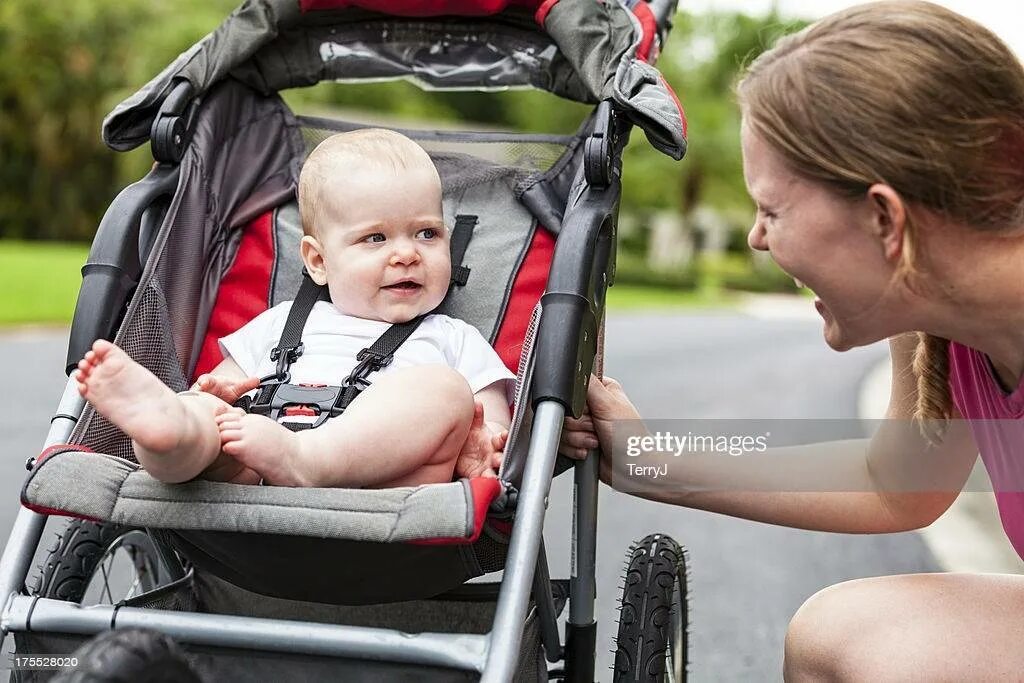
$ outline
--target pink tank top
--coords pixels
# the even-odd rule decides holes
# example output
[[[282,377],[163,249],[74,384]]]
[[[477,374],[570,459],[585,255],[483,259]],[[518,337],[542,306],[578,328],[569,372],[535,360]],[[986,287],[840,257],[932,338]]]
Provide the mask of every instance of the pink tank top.
[[[1002,388],[988,359],[983,353],[952,341],[949,346],[950,366],[950,387],[955,405],[962,415],[968,420],[982,459],[992,483],[1004,531],[1018,554],[1024,559],[1024,378],[1012,393],[1008,393]]]

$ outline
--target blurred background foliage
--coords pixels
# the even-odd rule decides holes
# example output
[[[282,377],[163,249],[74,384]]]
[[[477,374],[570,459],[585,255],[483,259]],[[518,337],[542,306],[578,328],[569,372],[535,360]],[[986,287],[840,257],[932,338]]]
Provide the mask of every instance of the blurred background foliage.
[[[236,6],[236,0],[81,0],[71,3],[42,3],[35,0],[4,0],[0,5],[0,211],[0,239],[89,241],[106,207],[121,188],[145,174],[151,162],[148,146],[121,155],[104,147],[98,131],[106,113],[214,27]],[[787,289],[792,282],[747,251],[743,237],[753,210],[743,185],[739,144],[739,118],[733,95],[734,81],[743,67],[781,34],[801,27],[773,15],[754,17],[736,13],[696,15],[681,12],[658,64],[685,107],[689,122],[690,149],[681,163],[654,151],[637,130],[625,154],[619,280],[676,287],[720,286],[760,290]],[[309,112],[360,110],[422,125],[487,127],[536,132],[573,132],[591,108],[540,92],[512,91],[495,94],[424,92],[407,82],[360,85],[325,84],[285,94],[290,106]],[[657,261],[665,242],[682,244],[675,259]]]

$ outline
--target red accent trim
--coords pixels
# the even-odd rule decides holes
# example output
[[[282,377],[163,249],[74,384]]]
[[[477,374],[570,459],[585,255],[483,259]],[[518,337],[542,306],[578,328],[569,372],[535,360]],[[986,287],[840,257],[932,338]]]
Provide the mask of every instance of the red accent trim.
[[[22,500],[22,506],[37,513],[52,516],[59,516],[76,518],[94,522],[103,522],[103,519],[79,514],[71,513],[66,511],[28,503]]]
[[[267,309],[272,268],[274,263],[273,212],[271,211],[259,216],[243,228],[244,232],[234,262],[222,280],[211,315],[193,377],[193,381],[200,375],[212,370],[224,359],[217,340],[236,331],[259,314]]]
[[[497,478],[475,477],[467,480],[470,485],[473,508],[473,520],[474,524],[472,535],[467,537],[447,537],[409,541],[414,545],[453,545],[473,543],[479,538],[486,520],[489,507],[501,491],[501,483]]]
[[[297,386],[313,388],[323,388],[328,386],[327,384],[309,383],[299,383]]]
[[[37,466],[47,458],[59,452],[78,452],[95,453],[92,449],[86,446],[81,445],[63,444],[55,444],[45,449],[36,457],[35,464]]]
[[[682,132],[684,139],[687,137],[688,131],[688,124],[685,112],[676,94],[662,74],[660,79],[665,88],[669,93],[678,109],[681,120]]]
[[[426,17],[447,15],[466,16],[486,16],[496,14],[512,6],[520,6],[535,10],[540,0],[300,0],[300,8],[303,13],[311,11],[356,8],[397,16]]]
[[[533,309],[545,289],[555,244],[555,238],[545,227],[538,225],[526,255],[514,281],[507,308],[494,344],[495,349],[505,364],[513,373],[517,372],[525,336]]]
[[[558,0],[544,0],[535,13],[534,18],[536,22],[539,26],[543,27],[547,16],[555,5],[560,1]]]
[[[647,63],[651,61],[651,50],[655,44],[655,40],[657,29],[657,23],[652,11],[646,2],[642,0],[633,6],[632,11],[639,21],[641,25],[643,34],[636,51],[636,58]]]

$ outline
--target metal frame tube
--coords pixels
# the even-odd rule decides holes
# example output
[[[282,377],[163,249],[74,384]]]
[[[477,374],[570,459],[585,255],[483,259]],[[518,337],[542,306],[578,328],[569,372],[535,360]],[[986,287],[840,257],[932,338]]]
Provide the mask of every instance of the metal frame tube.
[[[533,598],[536,605],[539,627],[546,658],[550,662],[556,662],[561,660],[564,654],[560,639],[547,559],[544,545],[542,541],[538,550],[537,564],[533,579]]]
[[[159,630],[180,641],[200,645],[353,658],[430,665],[474,671],[482,671],[487,648],[487,636],[471,634],[428,633],[410,634],[395,630],[286,620],[192,613],[114,606],[81,607],[71,602],[16,596],[9,611],[8,625],[11,630],[56,632],[90,635],[113,629],[150,628]]]
[[[25,586],[25,581],[45,526],[47,516],[21,507],[0,561],[0,648],[2,648],[9,630],[8,615],[12,602],[17,599]],[[78,392],[76,383],[69,378],[59,402],[56,414],[51,420],[51,425],[43,446],[43,450],[57,444],[66,442],[80,417],[85,404],[84,398]]]
[[[575,683],[593,683],[595,671],[595,645],[596,555],[599,464],[598,453],[592,450],[584,460],[576,462],[574,472],[574,492],[572,554],[572,569],[570,579],[570,611],[566,626],[566,680]]]
[[[530,447],[518,500],[516,521],[511,538],[508,556],[492,629],[486,665],[481,679],[481,683],[505,683],[512,680],[515,673],[528,605],[532,581],[543,531],[544,516],[565,410],[561,404],[554,401],[543,401],[536,407]]]

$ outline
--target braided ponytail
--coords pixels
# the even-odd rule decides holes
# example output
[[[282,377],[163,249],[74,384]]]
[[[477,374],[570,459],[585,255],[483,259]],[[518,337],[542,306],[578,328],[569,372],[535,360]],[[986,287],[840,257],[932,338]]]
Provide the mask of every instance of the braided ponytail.
[[[918,341],[912,364],[913,371],[917,379],[918,396],[914,417],[923,436],[933,445],[938,445],[946,434],[952,413],[952,400],[949,389],[949,365],[948,340],[918,331]]]

